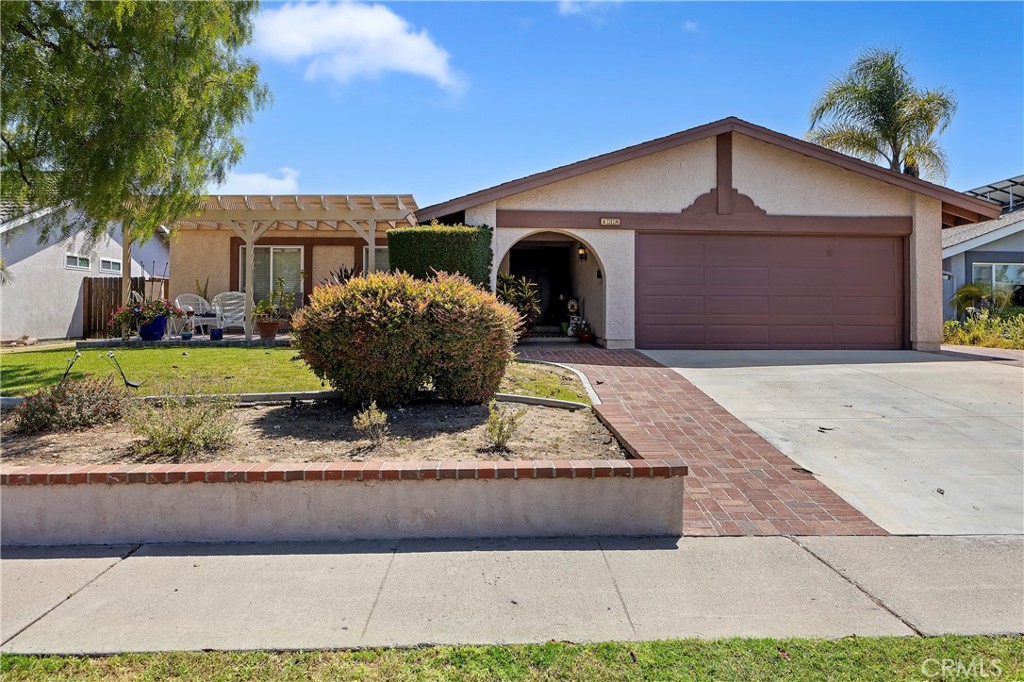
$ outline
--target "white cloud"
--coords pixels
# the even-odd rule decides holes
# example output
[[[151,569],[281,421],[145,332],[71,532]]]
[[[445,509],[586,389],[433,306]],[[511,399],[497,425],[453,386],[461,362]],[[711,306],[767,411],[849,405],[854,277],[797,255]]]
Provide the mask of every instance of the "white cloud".
[[[426,30],[418,30],[388,7],[351,2],[309,4],[291,3],[262,11],[257,17],[253,45],[257,51],[270,57],[289,62],[306,62],[306,79],[330,78],[344,84],[360,76],[375,77],[387,72],[401,72],[429,78],[446,90],[460,91],[465,85],[451,65],[449,53],[432,40]]]
[[[583,15],[593,17],[621,4],[623,0],[559,0],[557,6],[559,14],[563,16],[579,16]]]
[[[263,173],[229,173],[224,184],[212,189],[210,193],[219,194],[298,194],[298,178],[300,171],[287,167],[283,167],[278,170],[279,177],[273,177],[269,174]]]
[[[699,22],[691,20],[687,20],[683,23],[683,27],[685,31],[690,33],[694,33],[698,31],[700,27]]]

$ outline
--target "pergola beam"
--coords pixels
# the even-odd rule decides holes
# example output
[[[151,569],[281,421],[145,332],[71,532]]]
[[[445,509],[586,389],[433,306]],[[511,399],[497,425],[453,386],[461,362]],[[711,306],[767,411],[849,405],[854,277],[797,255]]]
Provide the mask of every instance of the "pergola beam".
[[[342,206],[333,206],[329,211],[306,203],[304,209],[283,208],[278,210],[258,208],[251,210],[242,207],[234,208],[211,208],[203,210],[182,219],[186,221],[227,222],[233,220],[255,220],[260,222],[269,221],[293,221],[297,220],[308,221],[316,220],[328,222],[342,222],[350,220],[365,222],[370,220],[387,221],[406,221],[413,223],[415,219],[411,210],[357,208],[351,211]]]

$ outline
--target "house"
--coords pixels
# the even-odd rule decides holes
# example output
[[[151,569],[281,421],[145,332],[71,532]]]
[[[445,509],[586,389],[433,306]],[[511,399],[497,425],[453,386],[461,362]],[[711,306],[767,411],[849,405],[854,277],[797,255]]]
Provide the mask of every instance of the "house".
[[[983,282],[1017,291],[1018,301],[1024,294],[1024,174],[971,190],[965,194],[984,198],[1001,206],[1002,214],[994,220],[945,229],[942,235],[942,276],[945,319],[956,319],[956,311],[951,299],[956,290],[965,283]]]
[[[171,274],[169,286],[171,300],[182,294],[205,290],[209,298],[226,291],[244,291],[248,294],[247,311],[251,310],[253,301],[267,297],[279,277],[284,277],[286,287],[299,295],[299,301],[307,298],[316,284],[343,268],[363,273],[387,268],[387,248],[386,233],[388,229],[415,224],[416,203],[410,194],[382,195],[291,195],[285,196],[225,195],[208,197],[198,212],[175,223],[170,248]],[[255,283],[251,290],[245,286],[249,279]]]
[[[0,253],[10,281],[0,289],[0,339],[8,341],[27,336],[39,339],[61,339],[82,338],[83,332],[84,279],[91,277],[121,278],[123,266],[120,231],[116,229],[89,248],[84,235],[77,235],[66,241],[54,234],[40,244],[39,224],[53,209],[27,212],[15,204],[2,202],[0,218]],[[169,264],[169,252],[165,233],[140,244],[132,245],[131,276],[167,277]]]
[[[997,204],[882,168],[735,118],[729,118],[482,190],[416,211],[416,219],[494,226],[494,280],[499,272],[529,274],[549,289],[544,301],[548,318],[566,317],[562,307],[574,298],[604,345],[614,348],[674,349],[938,349],[942,337],[941,253],[943,228],[988,221],[999,216]]]

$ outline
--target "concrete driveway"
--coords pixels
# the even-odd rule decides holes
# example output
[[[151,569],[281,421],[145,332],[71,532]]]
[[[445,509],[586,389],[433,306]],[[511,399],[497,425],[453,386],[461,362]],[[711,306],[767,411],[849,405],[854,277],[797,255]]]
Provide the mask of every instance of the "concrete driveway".
[[[815,473],[821,481],[891,534],[1024,534],[1024,373],[1019,366],[981,359],[896,351],[646,351],[648,356],[674,369],[799,464]]]

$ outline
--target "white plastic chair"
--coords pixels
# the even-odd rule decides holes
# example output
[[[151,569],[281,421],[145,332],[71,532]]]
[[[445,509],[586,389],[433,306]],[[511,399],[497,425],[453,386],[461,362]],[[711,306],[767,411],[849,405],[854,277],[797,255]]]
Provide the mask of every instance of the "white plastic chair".
[[[184,310],[187,307],[191,307],[194,313],[193,318],[193,324],[195,328],[204,327],[208,330],[216,324],[216,317],[200,317],[205,313],[215,313],[214,309],[206,299],[196,294],[181,294],[175,300],[175,306]],[[183,324],[184,320],[179,321]]]
[[[244,331],[245,315],[245,306],[246,294],[239,292],[223,292],[213,297],[212,305],[217,315],[217,326],[225,330],[231,327],[241,327]]]

